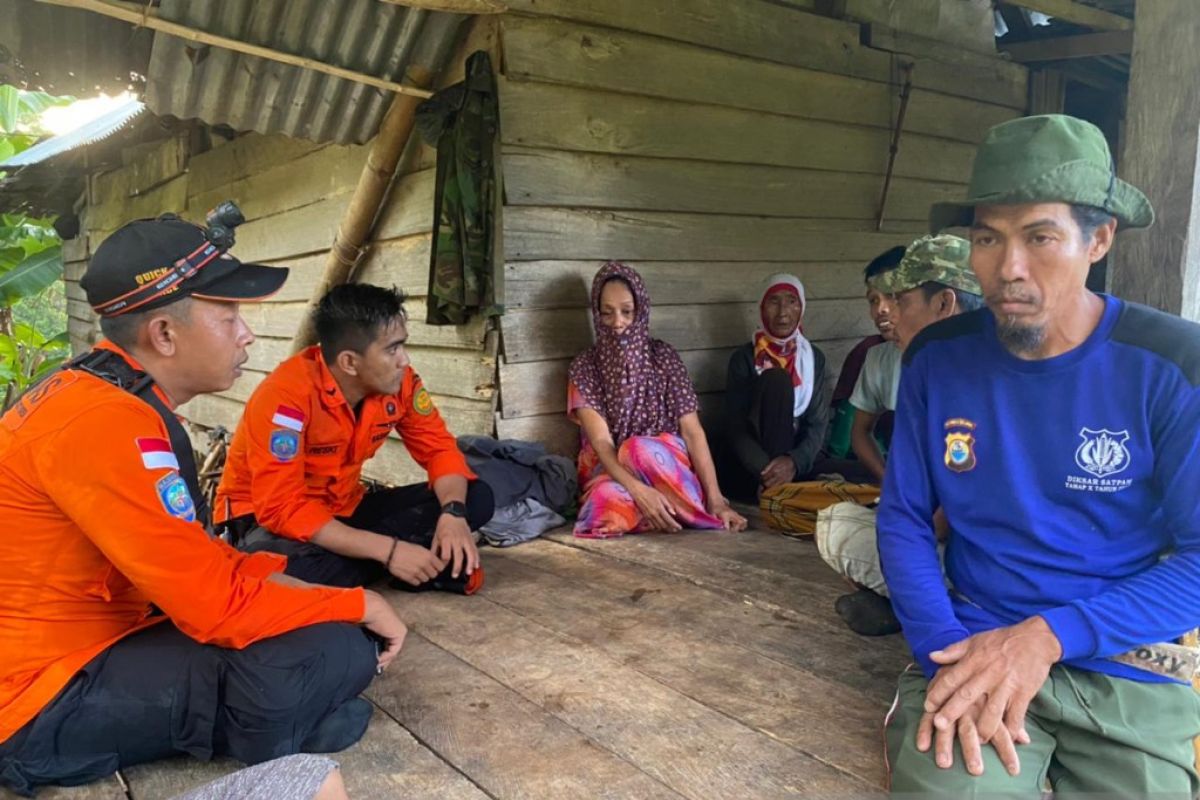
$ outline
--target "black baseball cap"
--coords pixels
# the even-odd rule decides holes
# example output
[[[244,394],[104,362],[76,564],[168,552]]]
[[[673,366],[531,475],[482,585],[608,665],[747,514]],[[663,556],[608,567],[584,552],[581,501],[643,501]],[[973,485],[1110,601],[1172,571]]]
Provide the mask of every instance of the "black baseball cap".
[[[288,276],[288,268],[243,263],[229,255],[224,248],[211,241],[206,229],[172,215],[164,215],[159,218],[136,220],[121,227],[102,242],[92,257],[81,282],[89,304],[102,317],[152,310],[190,296],[203,299],[235,301],[261,300],[277,292]]]

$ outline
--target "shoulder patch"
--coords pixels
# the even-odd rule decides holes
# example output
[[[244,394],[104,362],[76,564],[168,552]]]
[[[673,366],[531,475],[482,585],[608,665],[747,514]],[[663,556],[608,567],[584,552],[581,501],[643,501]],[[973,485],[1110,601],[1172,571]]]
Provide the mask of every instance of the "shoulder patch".
[[[284,427],[273,430],[269,440],[269,449],[271,453],[278,461],[289,462],[295,458],[299,451],[299,431]]]
[[[414,394],[412,403],[414,411],[421,415],[426,416],[432,413],[434,407],[431,397],[424,385],[419,383]]]
[[[934,342],[978,335],[983,331],[986,315],[992,313],[985,307],[980,309],[956,315],[928,326],[916,335],[904,352],[902,359],[903,365],[908,365],[920,350]]]
[[[1147,350],[1179,368],[1193,387],[1200,385],[1200,325],[1146,306],[1125,301],[1111,335],[1112,341]]]
[[[195,506],[185,482],[177,471],[171,471],[156,482],[156,491],[165,509],[170,515],[188,522],[194,522],[196,518]]]
[[[141,455],[143,464],[146,469],[164,469],[179,470],[179,464],[168,440],[154,437],[138,437],[134,440]]]

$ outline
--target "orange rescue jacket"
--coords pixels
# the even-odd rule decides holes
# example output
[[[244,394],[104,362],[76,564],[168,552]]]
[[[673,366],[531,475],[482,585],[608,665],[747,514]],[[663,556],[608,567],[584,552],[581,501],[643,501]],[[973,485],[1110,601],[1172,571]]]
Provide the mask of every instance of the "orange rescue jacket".
[[[431,483],[448,474],[475,478],[419,377],[410,367],[406,369],[398,394],[364,397],[357,419],[315,345],[282,362],[251,395],[231,443],[212,514],[216,522],[252,513],[259,524],[279,535],[305,542],[334,517],[353,513],[366,491],[360,481],[363,463],[379,449],[391,431],[395,430],[416,462],[427,471]]]
[[[119,639],[166,618],[194,640],[234,649],[317,622],[361,620],[365,599],[361,589],[295,588],[266,580],[285,566],[284,558],[265,553],[248,556],[209,536],[194,519],[194,506],[178,470],[165,424],[153,408],[129,393],[85,372],[63,371],[42,382],[0,419],[0,700],[0,742],[5,741],[40,712],[85,664]],[[138,364],[118,347],[101,344],[124,355],[136,368]],[[150,616],[153,604],[166,616]]]

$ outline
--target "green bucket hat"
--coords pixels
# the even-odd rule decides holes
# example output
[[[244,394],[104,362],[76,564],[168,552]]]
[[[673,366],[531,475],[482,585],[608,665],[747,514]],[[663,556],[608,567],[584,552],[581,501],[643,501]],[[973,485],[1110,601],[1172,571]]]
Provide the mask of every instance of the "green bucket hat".
[[[934,203],[930,213],[930,230],[936,233],[948,227],[972,225],[974,206],[981,204],[1013,204],[1060,202],[1093,206],[1104,210],[1116,217],[1120,228],[1142,228],[1153,224],[1155,214],[1149,201],[1141,191],[1116,177],[1114,164],[1107,142],[1099,129],[1091,123],[1066,115],[1041,115],[1012,120],[992,127],[977,151],[965,201]]]
[[[928,282],[935,282],[976,295],[981,295],[981,288],[969,264],[970,244],[966,239],[948,234],[926,235],[915,241],[909,246],[897,267],[876,276],[870,280],[871,287],[885,294],[896,294],[916,288]]]

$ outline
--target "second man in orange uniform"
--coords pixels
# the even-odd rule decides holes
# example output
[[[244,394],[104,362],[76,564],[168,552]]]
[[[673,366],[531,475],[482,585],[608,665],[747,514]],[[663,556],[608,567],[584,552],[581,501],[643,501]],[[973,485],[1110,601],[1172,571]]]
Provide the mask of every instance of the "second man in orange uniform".
[[[473,475],[404,350],[408,335],[402,294],[366,283],[336,286],[320,302],[314,314],[319,343],[283,362],[254,390],[234,436],[214,509],[214,520],[225,523],[246,551],[272,551],[288,556],[287,574],[307,581],[335,586],[363,585],[390,574],[409,586],[445,588],[472,593],[483,581],[473,533],[492,517],[494,503],[491,489]],[[364,462],[378,451],[392,430],[398,433],[415,461],[428,472],[429,483],[367,492],[360,479]]]

